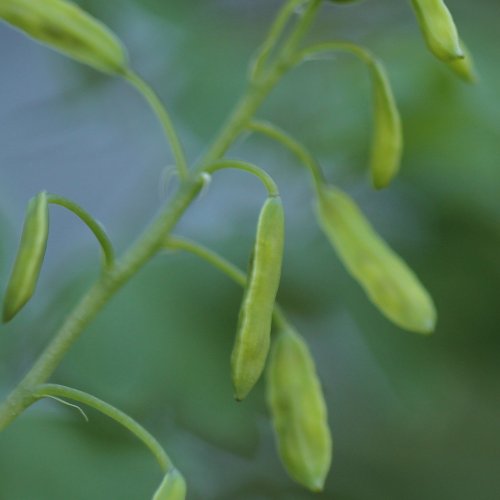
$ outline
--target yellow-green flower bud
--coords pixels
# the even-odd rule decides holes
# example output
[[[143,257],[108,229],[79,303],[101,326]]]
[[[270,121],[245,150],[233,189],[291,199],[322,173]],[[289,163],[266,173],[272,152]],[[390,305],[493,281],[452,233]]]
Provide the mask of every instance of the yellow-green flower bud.
[[[388,79],[382,66],[378,61],[374,60],[369,64],[373,85],[374,123],[374,133],[372,142],[371,161],[371,173],[374,186],[379,189],[387,186],[398,172],[400,165],[403,147],[403,136],[400,116],[396,104]]]
[[[177,469],[171,469],[165,476],[161,484],[155,494],[152,500],[185,500],[187,488],[186,483],[183,477]]]
[[[6,322],[12,319],[17,313],[28,301],[34,293],[45,253],[48,235],[49,223],[47,196],[45,192],[41,193],[30,200],[25,218],[21,241],[3,302],[3,321]]]
[[[232,377],[236,400],[243,400],[261,376],[269,350],[273,310],[280,279],[284,240],[284,215],[281,199],[277,197],[269,197],[265,203],[260,213],[257,229],[256,239],[248,279],[240,312],[237,334],[231,358]]]
[[[432,299],[416,276],[399,256],[383,241],[363,215],[353,200],[346,194],[336,188],[325,186],[321,189],[317,203],[317,212],[320,225],[346,267],[356,280],[361,284],[372,301],[393,322],[405,329],[421,333],[432,333],[436,322],[436,312]]]
[[[101,23],[83,11],[76,5],[64,0],[0,0],[0,18],[18,28],[38,41],[48,45],[70,57],[104,72],[113,74],[126,72],[127,66],[127,55],[119,40]]]
[[[451,14],[443,0],[411,0],[422,32],[429,49],[436,57],[446,62],[452,60],[463,57],[463,52],[461,47],[457,30]]]
[[[270,409],[280,457],[289,475],[299,483],[313,491],[321,491],[330,467],[332,452],[332,441],[328,424],[327,411],[320,383],[316,373],[314,361],[305,343],[298,333],[292,330],[280,331],[274,343],[270,358],[267,381],[267,399]]]

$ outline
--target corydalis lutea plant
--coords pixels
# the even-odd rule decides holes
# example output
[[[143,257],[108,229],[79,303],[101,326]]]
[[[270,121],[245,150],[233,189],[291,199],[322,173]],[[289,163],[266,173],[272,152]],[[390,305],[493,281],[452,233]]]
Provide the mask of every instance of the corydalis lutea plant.
[[[248,131],[265,135],[292,151],[312,175],[319,224],[347,269],[366,291],[369,298],[388,319],[407,330],[427,334],[435,329],[436,311],[430,295],[407,265],[379,236],[352,199],[338,188],[327,183],[321,167],[308,149],[284,131],[255,117],[260,105],[288,71],[322,53],[339,51],[351,53],[367,65],[372,82],[374,123],[370,167],[374,188],[383,188],[389,185],[399,170],[403,147],[401,122],[392,89],[382,63],[367,50],[348,41],[333,40],[306,46],[304,41],[322,4],[322,0],[289,0],[283,5],[251,64],[247,88],[211,146],[196,165],[188,166],[181,142],[165,107],[148,84],[132,70],[122,44],[107,28],[73,4],[64,0],[0,0],[0,18],[42,43],[96,69],[125,79],[143,95],[159,119],[172,150],[179,177],[176,193],[142,235],[122,257],[115,258],[113,246],[104,229],[83,208],[63,197],[43,192],[33,198],[29,204],[19,249],[3,302],[3,320],[8,321],[15,317],[34,293],[44,255],[49,226],[49,206],[55,204],[72,211],[95,235],[103,254],[102,274],[67,317],[53,339],[0,408],[0,430],[4,429],[35,401],[45,398],[75,401],[96,409],[130,430],[152,451],[165,475],[153,499],[181,499],[186,497],[186,482],[157,440],[137,422],[110,404],[77,389],[49,383],[50,377],[70,347],[108,301],[146,262],[166,249],[193,253],[225,273],[245,289],[231,362],[231,369],[236,399],[243,399],[252,389],[267,365],[267,397],[279,452],[284,466],[293,479],[316,492],[323,488],[332,457],[332,443],[324,397],[311,354],[305,342],[276,303],[284,242],[284,216],[278,188],[268,173],[251,163],[224,157],[235,140]],[[194,242],[173,235],[172,230],[200,191],[207,178],[229,167],[248,172],[261,180],[268,193],[259,218],[251,266],[248,275],[214,252]],[[431,51],[461,77],[470,81],[474,80],[472,61],[459,36],[450,13],[441,0],[411,0],[418,22]],[[325,3],[351,3],[339,0]],[[277,334],[271,339],[272,326]],[[272,343],[272,356],[267,357]]]

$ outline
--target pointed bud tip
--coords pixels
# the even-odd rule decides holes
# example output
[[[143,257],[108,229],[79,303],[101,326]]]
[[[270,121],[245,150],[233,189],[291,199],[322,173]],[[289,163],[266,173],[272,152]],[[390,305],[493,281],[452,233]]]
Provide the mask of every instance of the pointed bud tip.
[[[475,85],[480,83],[480,79],[479,75],[475,72],[472,72],[467,78],[463,78],[464,81],[469,84]]]
[[[9,322],[12,318],[12,317],[8,315],[4,312],[2,316],[2,323],[5,324]]]
[[[4,302],[2,313],[2,323],[5,324],[11,321],[16,315],[22,307],[12,307],[12,305],[7,302]]]
[[[251,390],[253,386],[249,387],[243,387],[242,384],[237,384],[233,382],[233,397],[235,401],[239,403],[243,401],[247,396]]]
[[[374,188],[374,189],[379,190],[383,189],[387,187],[391,184],[393,177],[385,179],[382,179],[378,177],[374,176],[372,178],[372,184]]]
[[[235,390],[233,394],[233,398],[234,398],[236,402],[241,403],[247,396],[250,391],[239,391]]]
[[[435,331],[437,320],[436,316],[434,316],[426,319],[427,320],[422,321],[422,324],[412,330],[415,332],[426,336],[428,336],[432,335]]]
[[[320,493],[324,490],[324,486],[325,478],[312,478],[310,482],[306,485],[309,490],[315,493]]]
[[[430,318],[427,322],[425,326],[425,328],[422,333],[429,335],[433,334],[435,332],[436,324],[436,318]]]

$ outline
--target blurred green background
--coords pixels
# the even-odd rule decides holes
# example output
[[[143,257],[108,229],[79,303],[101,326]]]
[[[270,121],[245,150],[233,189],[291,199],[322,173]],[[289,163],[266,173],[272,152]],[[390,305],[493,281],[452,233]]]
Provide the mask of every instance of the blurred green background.
[[[303,140],[320,160],[329,178],[350,192],[394,249],[413,267],[434,297],[440,314],[436,334],[428,339],[398,330],[377,312],[340,264],[314,221],[309,178],[293,157],[266,139],[249,137],[230,153],[266,167],[280,184],[287,212],[287,243],[279,301],[311,346],[324,387],[335,444],[334,460],[324,493],[314,496],[293,483],[280,467],[265,406],[262,381],[244,404],[233,402],[228,366],[242,290],[195,257],[176,253],[159,256],[120,291],[71,351],[52,380],[88,391],[130,413],[158,437],[188,479],[190,500],[330,499],[341,500],[492,500],[500,498],[499,298],[500,282],[500,64],[499,3],[495,0],[449,0],[448,4],[475,59],[482,82],[472,87],[461,83],[427,52],[407,1],[369,0],[345,6],[325,5],[310,39],[346,38],[369,46],[386,63],[403,117],[406,147],[401,175],[387,191],[373,192],[366,174],[371,125],[370,86],[364,66],[347,56],[308,63],[287,76],[259,113]],[[132,89],[118,79],[109,79],[41,47],[4,25],[0,25],[0,279],[5,284],[16,249],[26,201],[41,188],[64,195],[83,205],[105,224],[120,251],[126,248],[172,192],[161,179],[172,159],[153,115]],[[244,87],[247,64],[282,1],[261,0],[85,0],[79,3],[113,28],[127,46],[134,65],[168,103],[192,161],[205,149]],[[88,409],[89,424],[73,409],[49,401],[36,404],[0,436],[0,500],[149,499],[161,478],[155,462],[139,442],[109,420]],[[98,253],[95,242],[76,219],[55,206],[46,263],[36,296],[17,319],[0,330],[0,397],[7,395],[81,294],[98,274]],[[191,208],[175,232],[196,238],[244,267],[250,253],[258,210],[264,195],[259,183],[242,173],[219,173],[208,190]]]

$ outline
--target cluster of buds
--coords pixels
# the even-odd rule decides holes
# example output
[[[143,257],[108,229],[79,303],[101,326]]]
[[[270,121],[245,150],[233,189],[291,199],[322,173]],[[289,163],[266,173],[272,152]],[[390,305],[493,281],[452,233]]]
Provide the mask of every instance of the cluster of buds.
[[[269,195],[260,212],[250,268],[247,276],[231,270],[245,288],[231,359],[231,368],[235,399],[241,401],[246,397],[267,369],[267,400],[275,431],[278,450],[283,463],[292,478],[314,492],[323,488],[332,461],[332,439],[328,424],[327,408],[313,359],[304,340],[284,318],[276,303],[284,248],[284,215],[282,203],[274,184],[261,169],[239,162],[232,162],[264,179]],[[437,315],[431,296],[408,266],[380,237],[350,196],[325,181],[320,169],[308,152],[276,127],[250,123],[251,115],[240,128],[263,132],[289,146],[312,171],[315,183],[317,221],[347,270],[359,283],[375,306],[393,323],[410,331],[429,335],[435,328]],[[158,106],[155,95],[130,69],[125,49],[113,33],[74,4],[65,0],[0,0],[0,18],[37,40],[78,61],[109,74],[122,76],[138,87],[153,106]],[[389,80],[381,63],[366,50],[349,42],[334,41],[316,45],[299,51],[292,44],[285,49],[283,67],[292,66],[321,51],[342,50],[355,54],[365,62],[370,73],[373,90],[374,125],[370,166],[372,182],[376,189],[386,188],[399,172],[403,148],[401,121]],[[42,192],[29,202],[20,244],[3,303],[3,321],[10,321],[33,296],[45,253],[49,227],[48,204],[59,204],[74,212],[93,231],[103,250],[106,272],[114,269],[112,246],[103,229],[90,215],[69,200]],[[442,0],[411,0],[420,27],[430,51],[466,81],[476,80],[471,57],[459,36],[451,14]],[[272,35],[262,48],[253,68],[251,83],[266,77],[265,66],[293,11],[319,6],[322,0],[289,0],[271,31]],[[154,500],[183,500],[186,494],[186,482],[172,464],[154,496]],[[166,112],[162,107],[158,114],[170,139],[174,136]],[[180,150],[179,144],[173,140],[174,154]],[[354,0],[329,0],[335,3],[349,3]],[[226,168],[228,162],[220,161],[217,168]],[[200,177],[211,173],[208,164]],[[271,336],[274,320],[277,332]]]

